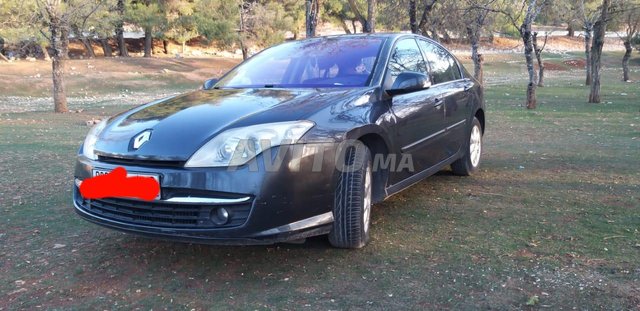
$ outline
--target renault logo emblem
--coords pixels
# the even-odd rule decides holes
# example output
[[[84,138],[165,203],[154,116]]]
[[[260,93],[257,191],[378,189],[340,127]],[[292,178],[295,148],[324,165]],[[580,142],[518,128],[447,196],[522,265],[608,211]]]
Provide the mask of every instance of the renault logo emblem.
[[[143,144],[150,140],[151,132],[151,130],[145,130],[145,131],[139,134],[133,138],[133,143],[132,145],[134,150],[136,150],[140,148]]]

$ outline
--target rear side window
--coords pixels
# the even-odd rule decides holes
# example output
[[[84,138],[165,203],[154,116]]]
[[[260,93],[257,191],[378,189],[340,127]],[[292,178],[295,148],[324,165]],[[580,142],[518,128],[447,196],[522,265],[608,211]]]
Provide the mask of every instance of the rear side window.
[[[387,79],[386,80],[385,85],[390,86],[394,84],[395,80],[400,73],[407,72],[417,72],[425,74],[428,74],[426,63],[418,46],[415,39],[403,39],[397,43],[391,55],[388,65]]]
[[[426,59],[430,66],[433,79],[433,84],[443,83],[446,82],[461,79],[461,75],[460,70],[456,62],[449,52],[439,46],[422,40],[419,41],[420,47],[425,51]]]

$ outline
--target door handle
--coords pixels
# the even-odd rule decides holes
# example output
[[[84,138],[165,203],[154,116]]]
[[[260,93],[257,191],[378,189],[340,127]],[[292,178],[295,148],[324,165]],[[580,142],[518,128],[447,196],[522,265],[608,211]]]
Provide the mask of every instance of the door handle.
[[[444,102],[442,98],[436,98],[434,101],[434,106],[437,107],[441,106]]]
[[[473,85],[472,84],[468,84],[464,86],[464,91],[466,92],[472,89]]]

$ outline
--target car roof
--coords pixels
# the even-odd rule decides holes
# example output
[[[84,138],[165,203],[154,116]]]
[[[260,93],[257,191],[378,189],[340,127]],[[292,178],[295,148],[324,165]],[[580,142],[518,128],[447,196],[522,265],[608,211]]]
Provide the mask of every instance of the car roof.
[[[365,37],[376,38],[390,38],[394,39],[403,36],[419,36],[409,32],[404,33],[369,33],[347,34],[330,35],[324,36],[320,36],[308,38],[302,40],[313,40],[332,39],[353,38],[361,38]]]
[[[403,37],[411,37],[423,39],[435,44],[442,46],[440,43],[422,35],[409,32],[390,32],[388,33],[368,33],[348,34],[344,34],[321,36],[313,37],[295,41],[299,41],[323,40],[338,39],[361,38],[369,38],[392,39],[389,41],[393,42],[397,39]]]

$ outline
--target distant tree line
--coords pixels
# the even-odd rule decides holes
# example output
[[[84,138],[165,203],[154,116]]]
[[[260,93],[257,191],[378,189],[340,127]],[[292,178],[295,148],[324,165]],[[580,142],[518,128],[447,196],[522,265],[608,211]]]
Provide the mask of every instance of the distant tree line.
[[[125,36],[128,30],[144,32],[143,57],[151,57],[155,53],[168,54],[171,41],[180,45],[182,54],[186,52],[188,42],[196,38],[224,49],[241,50],[244,57],[249,57],[251,49],[261,49],[284,41],[288,32],[295,39],[315,36],[319,23],[331,23],[343,29],[344,33],[373,32],[382,29],[393,31],[408,31],[421,34],[446,44],[455,41],[469,44],[474,64],[474,76],[482,83],[482,40],[492,41],[495,35],[518,37],[524,46],[524,53],[529,76],[526,106],[533,110],[536,106],[535,88],[543,86],[544,65],[542,54],[546,44],[546,35],[540,37],[532,28],[533,23],[549,25],[566,25],[569,36],[581,31],[584,38],[586,66],[586,84],[591,86],[590,102],[599,102],[599,86],[600,60],[605,30],[618,30],[627,52],[623,58],[624,79],[629,80],[628,65],[633,46],[639,41],[640,0],[553,0],[491,0],[300,0],[5,0],[0,3],[0,60],[6,59],[7,46],[18,47],[21,54],[37,55],[52,62],[55,110],[61,112],[67,111],[64,87],[64,60],[69,58],[69,39],[75,39],[83,45],[85,57],[95,57],[94,44],[100,47],[105,57],[129,57]],[[162,48],[154,50],[155,43],[161,43]]]

